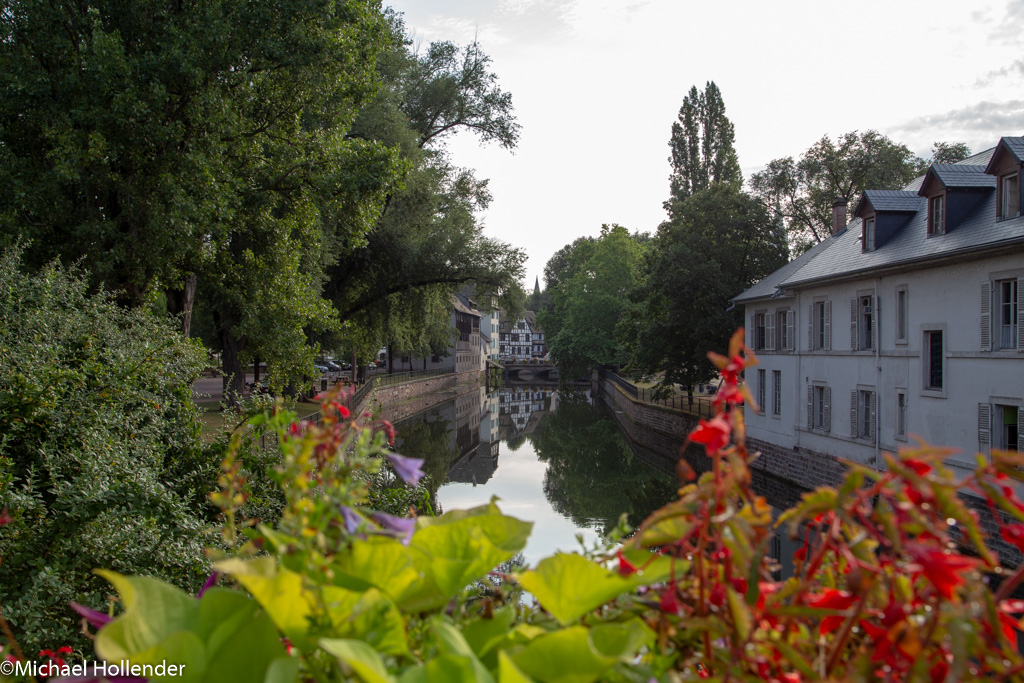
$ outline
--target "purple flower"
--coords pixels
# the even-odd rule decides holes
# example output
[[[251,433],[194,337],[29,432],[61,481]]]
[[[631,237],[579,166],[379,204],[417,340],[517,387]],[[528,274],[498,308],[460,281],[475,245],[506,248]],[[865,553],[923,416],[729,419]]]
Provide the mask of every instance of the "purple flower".
[[[425,474],[420,468],[425,461],[422,459],[405,457],[397,454],[389,453],[386,456],[400,478],[407,483],[416,486]]]
[[[355,511],[347,506],[341,504],[340,509],[345,525],[345,527],[349,534],[355,534],[358,529],[364,520],[364,518]]]
[[[197,594],[197,598],[201,599],[206,591],[211,588],[215,586],[218,582],[220,577],[220,573],[215,571],[211,575],[206,581]]]
[[[84,606],[75,602],[69,602],[70,607],[80,615],[92,626],[97,629],[101,628],[111,621],[111,617],[106,614]]]
[[[401,542],[405,545],[409,544],[415,528],[415,519],[397,517],[387,513],[375,511],[371,513],[371,518],[384,529],[393,532],[396,536],[401,538]]]

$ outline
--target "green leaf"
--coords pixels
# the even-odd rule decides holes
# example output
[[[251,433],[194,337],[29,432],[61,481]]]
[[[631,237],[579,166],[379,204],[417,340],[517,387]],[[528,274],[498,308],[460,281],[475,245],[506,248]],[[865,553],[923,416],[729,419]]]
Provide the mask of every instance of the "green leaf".
[[[520,670],[506,652],[499,650],[498,657],[498,683],[532,683],[532,680]]]
[[[732,618],[737,638],[737,642],[746,642],[751,630],[753,622],[753,618],[749,606],[741,595],[730,586],[726,586],[727,599],[730,613]]]
[[[539,562],[536,570],[513,575],[515,579],[538,599],[542,606],[564,625],[624,593],[633,589],[635,583],[612,572],[577,554],[557,553]]]
[[[407,654],[408,646],[404,620],[396,605],[379,590],[372,588],[364,592],[350,591],[339,587],[327,586],[322,589],[322,596],[333,630],[332,636],[339,638],[356,638],[365,641],[381,652],[387,654]]]
[[[435,618],[431,624],[432,633],[437,642],[440,651],[446,655],[453,655],[470,662],[472,669],[473,676],[472,680],[493,683],[493,678],[477,657],[460,631],[455,627],[439,618]],[[433,677],[432,680],[441,680]],[[447,678],[443,680],[452,680]]]
[[[214,568],[235,578],[259,603],[267,612],[281,631],[287,635],[293,645],[303,651],[310,651],[315,644],[307,638],[310,617],[313,612],[312,596],[302,585],[302,576],[283,567],[279,567],[273,557],[260,557],[248,560],[234,558],[217,563]]]
[[[635,536],[637,544],[643,547],[659,546],[676,541],[688,535],[694,527],[695,523],[696,506],[693,502],[685,500],[677,500],[664,506],[650,515],[643,523]]]
[[[321,648],[346,664],[366,683],[390,683],[394,680],[388,673],[381,656],[373,647],[362,641],[347,639],[321,639],[319,643]]]
[[[603,624],[590,629],[580,626],[574,626],[536,638],[523,650],[512,657],[513,662],[525,674],[537,680],[547,683],[588,683],[597,679],[619,662],[632,659],[640,647],[653,641],[655,634],[637,618],[622,624]]]
[[[480,618],[469,622],[462,626],[462,634],[476,656],[482,659],[499,643],[507,638],[512,623],[515,616],[514,608],[510,606],[495,611],[490,619]]]

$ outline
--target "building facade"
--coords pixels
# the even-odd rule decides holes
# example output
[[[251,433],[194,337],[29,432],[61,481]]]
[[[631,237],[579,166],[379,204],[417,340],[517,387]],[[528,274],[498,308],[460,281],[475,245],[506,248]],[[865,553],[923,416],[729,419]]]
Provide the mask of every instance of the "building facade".
[[[499,356],[502,361],[519,361],[531,359],[546,359],[548,352],[546,339],[544,331],[536,323],[535,311],[525,311],[521,317],[515,321],[503,316],[500,324],[499,345]]]
[[[998,449],[1021,450],[1018,427],[1024,419],[1024,306],[1019,294],[1024,271],[1024,220],[1020,212],[1024,138],[1003,138],[997,147],[956,164],[935,166],[901,191],[866,191],[847,224],[844,204],[837,205],[832,236],[733,299],[744,308],[749,343],[761,362],[748,370],[746,379],[761,411],[746,410],[747,435],[756,448],[801,465],[805,485],[828,483],[828,467],[815,471],[812,463],[839,457],[884,468],[883,452],[914,445],[915,435],[932,444],[956,448],[948,463],[963,471],[973,469],[975,454]]]

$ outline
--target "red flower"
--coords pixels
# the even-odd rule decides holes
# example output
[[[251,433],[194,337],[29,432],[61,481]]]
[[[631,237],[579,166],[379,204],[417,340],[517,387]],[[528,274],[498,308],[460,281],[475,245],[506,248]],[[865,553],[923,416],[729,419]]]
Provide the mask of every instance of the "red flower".
[[[837,610],[846,610],[858,600],[850,592],[833,589],[828,589],[823,594],[809,596],[805,601],[807,606],[820,609]],[[834,615],[823,618],[819,626],[820,634],[827,634],[839,628],[846,619],[846,615]]]
[[[618,573],[623,576],[629,576],[638,571],[637,568],[626,558],[624,557],[620,548],[617,553],[618,561]]]
[[[943,552],[939,549],[926,547],[918,543],[908,543],[906,549],[917,565],[918,573],[928,579],[943,597],[953,599],[955,588],[966,581],[965,571],[975,568],[981,564],[980,560],[956,554]]]
[[[1014,545],[1024,553],[1024,524],[1014,524],[1002,527],[1001,534],[1006,541]]]
[[[720,415],[710,420],[700,419],[699,426],[689,434],[689,440],[698,443],[705,444],[706,451],[709,455],[715,453],[728,444],[731,430],[729,422]]]
[[[672,614],[678,614],[680,610],[680,604],[678,600],[676,585],[673,581],[669,586],[667,590],[661,595],[659,602],[660,609],[664,612]]]

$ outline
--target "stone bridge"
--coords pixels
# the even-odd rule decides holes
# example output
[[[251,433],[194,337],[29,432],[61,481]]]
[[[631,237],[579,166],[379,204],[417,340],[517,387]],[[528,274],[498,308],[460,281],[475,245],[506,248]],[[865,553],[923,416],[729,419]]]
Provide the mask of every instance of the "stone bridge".
[[[543,364],[539,363],[517,363],[507,362],[504,367],[505,376],[510,380],[515,380],[527,382],[536,380],[547,381],[554,381],[558,379],[558,369],[553,364],[547,363]]]

